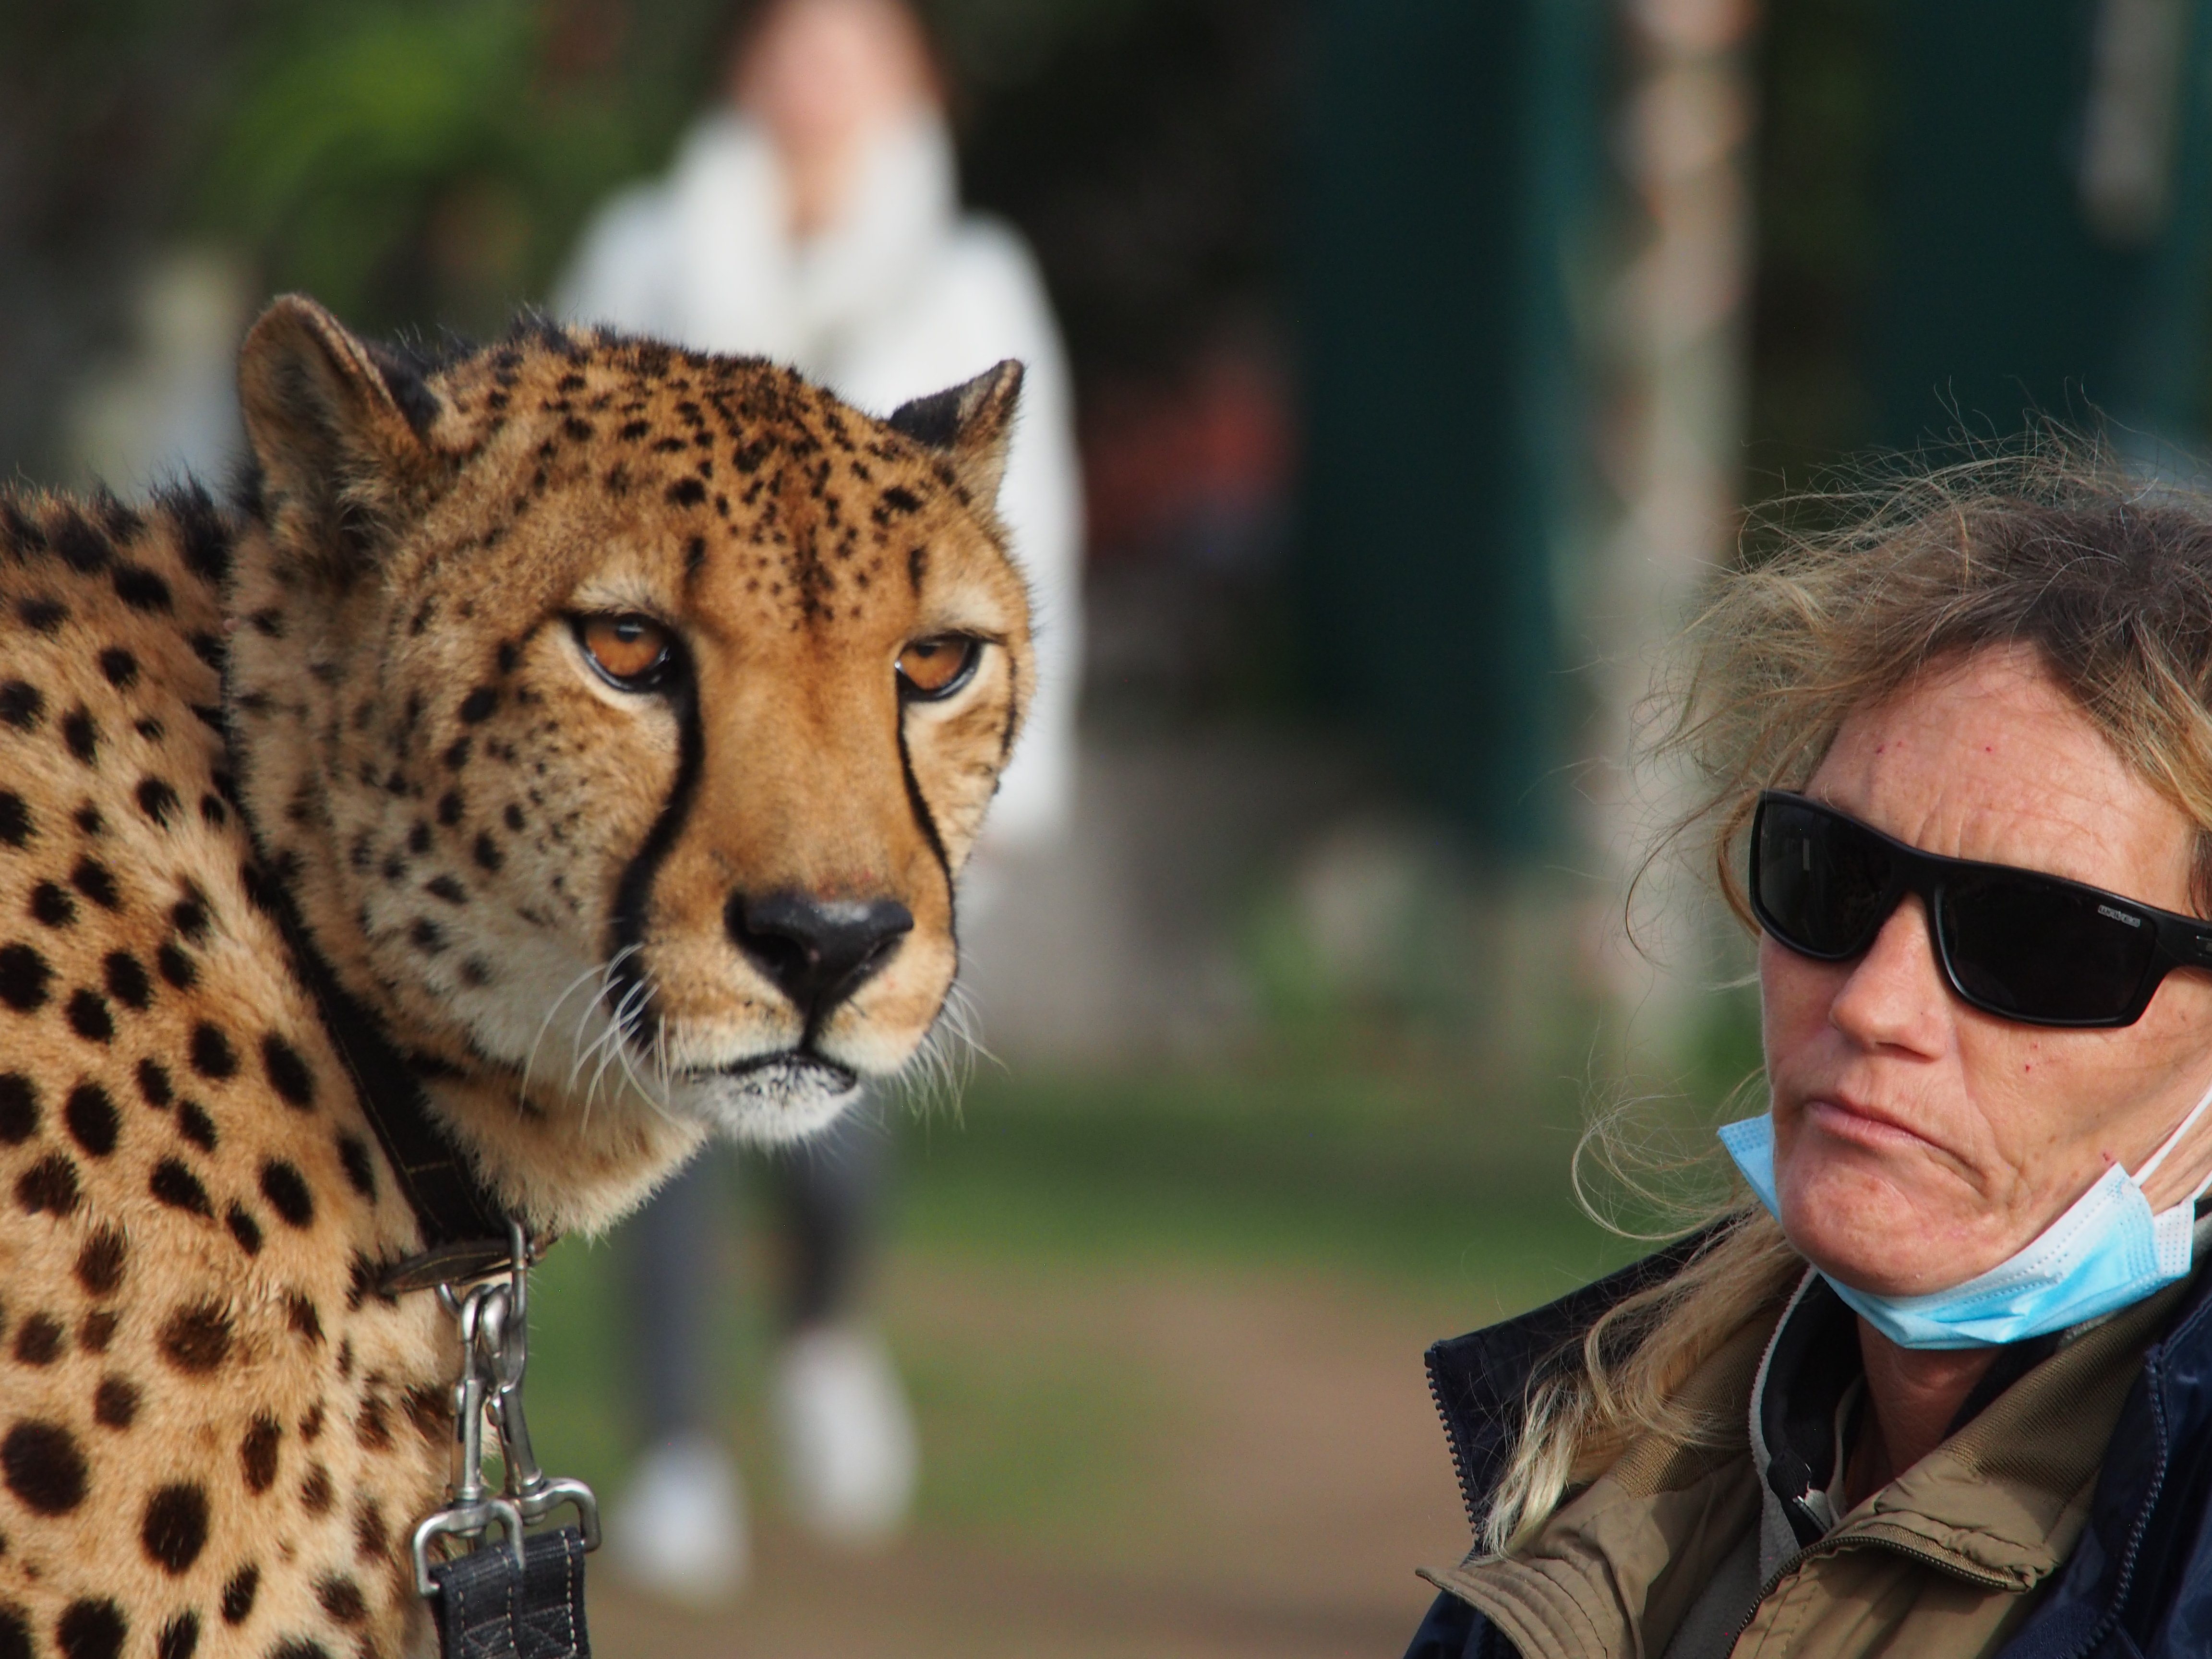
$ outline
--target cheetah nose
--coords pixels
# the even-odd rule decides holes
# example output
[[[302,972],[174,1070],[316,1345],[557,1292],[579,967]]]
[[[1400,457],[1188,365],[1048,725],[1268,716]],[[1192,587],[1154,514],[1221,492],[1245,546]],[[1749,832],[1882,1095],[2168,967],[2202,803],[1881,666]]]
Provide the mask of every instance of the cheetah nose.
[[[726,908],[726,922],[732,939],[751,962],[791,998],[811,1029],[889,959],[914,922],[906,906],[890,899],[825,900],[787,890],[757,897],[733,895]]]

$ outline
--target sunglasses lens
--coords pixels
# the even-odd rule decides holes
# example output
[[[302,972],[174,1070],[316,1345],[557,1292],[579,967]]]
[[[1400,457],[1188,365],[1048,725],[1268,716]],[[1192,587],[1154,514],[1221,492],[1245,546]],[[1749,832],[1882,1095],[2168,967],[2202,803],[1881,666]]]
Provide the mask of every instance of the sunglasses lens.
[[[2156,953],[2156,930],[2151,919],[2120,908],[2096,896],[2026,877],[1971,874],[1947,881],[1941,906],[1942,946],[1962,994],[1990,1012],[2032,1021],[2093,1024],[2118,1018],[2130,1007]]]
[[[1770,798],[1760,806],[1753,860],[1753,900],[1760,921],[1781,943],[1804,954],[1833,960],[1849,957],[1866,948],[1882,921],[1893,874],[1893,857],[1881,842],[1844,818],[1794,802]]]

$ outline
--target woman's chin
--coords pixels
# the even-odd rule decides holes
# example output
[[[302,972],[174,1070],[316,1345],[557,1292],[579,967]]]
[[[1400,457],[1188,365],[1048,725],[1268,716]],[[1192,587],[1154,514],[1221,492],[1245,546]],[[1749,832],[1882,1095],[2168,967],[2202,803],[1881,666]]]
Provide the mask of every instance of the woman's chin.
[[[1964,1282],[1984,1269],[1959,1243],[1956,1229],[1942,1224],[1942,1206],[1892,1182],[1869,1179],[1860,1171],[1820,1171],[1782,1184],[1784,1229],[1797,1250],[1830,1278],[1869,1293],[1890,1296],[1923,1295]]]

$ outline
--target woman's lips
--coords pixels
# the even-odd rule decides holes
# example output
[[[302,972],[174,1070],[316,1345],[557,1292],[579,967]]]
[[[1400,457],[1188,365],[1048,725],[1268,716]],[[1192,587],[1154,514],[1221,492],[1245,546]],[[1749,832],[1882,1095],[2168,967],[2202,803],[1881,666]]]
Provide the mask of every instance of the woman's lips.
[[[1832,1137],[1880,1151],[1932,1147],[1934,1143],[1880,1107],[1838,1097],[1809,1099],[1803,1107],[1805,1120]]]

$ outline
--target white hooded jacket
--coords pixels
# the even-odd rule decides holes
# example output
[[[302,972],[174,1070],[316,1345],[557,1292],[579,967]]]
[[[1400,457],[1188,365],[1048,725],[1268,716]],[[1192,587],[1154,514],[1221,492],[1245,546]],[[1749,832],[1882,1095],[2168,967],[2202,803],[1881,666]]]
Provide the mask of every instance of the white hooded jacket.
[[[657,336],[696,349],[763,356],[793,366],[878,417],[907,401],[961,383],[1009,356],[1027,366],[1021,409],[998,505],[1032,590],[1040,683],[1029,720],[985,825],[985,846],[1035,844],[1057,833],[1069,809],[1080,648],[1080,487],[1066,359],[1041,279],[1018,234],[996,221],[960,212],[952,146],[941,120],[923,116],[884,135],[866,159],[851,204],[837,222],[805,243],[792,243],[780,164],[766,133],[739,113],[716,112],[692,129],[667,176],[621,192],[597,215],[554,299],[562,316]]]

